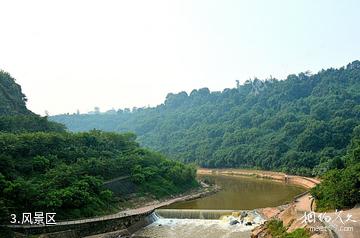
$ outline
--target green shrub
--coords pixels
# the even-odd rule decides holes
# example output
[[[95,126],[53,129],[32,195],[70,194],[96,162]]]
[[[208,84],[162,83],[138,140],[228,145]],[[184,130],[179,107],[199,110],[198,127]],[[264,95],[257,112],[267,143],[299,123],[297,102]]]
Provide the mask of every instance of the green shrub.
[[[286,232],[286,227],[283,226],[283,222],[279,220],[273,219],[274,220],[270,220],[267,224],[267,227],[272,237],[277,238],[309,238],[310,236],[309,232],[303,228],[299,228],[290,233]]]

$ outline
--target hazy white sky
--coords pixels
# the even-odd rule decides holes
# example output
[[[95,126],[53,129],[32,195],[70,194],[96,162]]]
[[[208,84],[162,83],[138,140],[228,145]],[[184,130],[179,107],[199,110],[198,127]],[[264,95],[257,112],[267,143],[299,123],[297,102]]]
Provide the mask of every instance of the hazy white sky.
[[[195,88],[208,87],[212,91],[235,86],[235,80],[244,81],[250,77],[266,78],[270,75],[282,79],[289,74],[309,70],[316,72],[323,68],[343,66],[349,62],[360,58],[360,1],[300,0],[229,1],[223,0],[215,1],[205,0],[201,1],[169,0],[160,1],[150,0],[105,1],[53,0],[36,1],[0,0],[0,68],[10,73],[22,87],[28,98],[28,107],[36,113],[43,114],[46,109],[52,114],[80,111],[85,112],[98,105],[102,111],[113,108],[154,105],[161,103],[168,92],[190,91]]]

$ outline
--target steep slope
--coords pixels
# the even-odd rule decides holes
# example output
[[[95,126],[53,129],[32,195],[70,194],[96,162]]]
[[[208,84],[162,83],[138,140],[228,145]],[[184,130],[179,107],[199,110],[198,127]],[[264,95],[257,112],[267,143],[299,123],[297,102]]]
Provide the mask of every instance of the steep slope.
[[[31,113],[26,107],[26,98],[24,94],[22,93],[20,85],[16,84],[14,79],[7,73],[3,71],[0,71],[0,115],[8,115],[27,114],[31,114]]]
[[[49,121],[48,121],[46,117],[41,117],[28,110],[26,106],[26,96],[22,93],[21,86],[16,83],[14,78],[11,77],[9,73],[0,70],[0,132],[29,132],[42,131],[46,132],[51,131],[65,131],[65,127],[61,124]]]

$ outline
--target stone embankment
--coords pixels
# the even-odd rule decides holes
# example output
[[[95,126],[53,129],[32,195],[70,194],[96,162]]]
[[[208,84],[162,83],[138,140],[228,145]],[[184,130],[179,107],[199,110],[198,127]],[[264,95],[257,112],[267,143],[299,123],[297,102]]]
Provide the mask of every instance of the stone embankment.
[[[304,187],[308,189],[313,187],[320,183],[320,180],[319,180],[315,178],[311,178],[302,176],[288,175],[284,173],[280,172],[266,171],[258,170],[236,169],[209,169],[202,168],[198,169],[198,174],[202,175],[211,174],[233,175],[246,176],[253,176],[261,178],[265,178],[280,181],[284,181],[290,184],[298,185]]]

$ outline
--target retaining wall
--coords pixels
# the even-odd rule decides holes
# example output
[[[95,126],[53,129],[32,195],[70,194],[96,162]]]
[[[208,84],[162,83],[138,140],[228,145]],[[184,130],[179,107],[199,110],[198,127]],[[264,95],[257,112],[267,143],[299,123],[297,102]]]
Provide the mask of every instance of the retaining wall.
[[[133,226],[145,224],[144,221],[148,215],[154,211],[149,211],[141,214],[125,216],[111,219],[92,221],[82,223],[64,224],[49,226],[33,226],[29,227],[17,226],[13,226],[11,227],[13,231],[26,235],[30,235],[45,234],[41,237],[56,238],[63,238],[68,237],[75,238],[98,234],[127,229]]]

